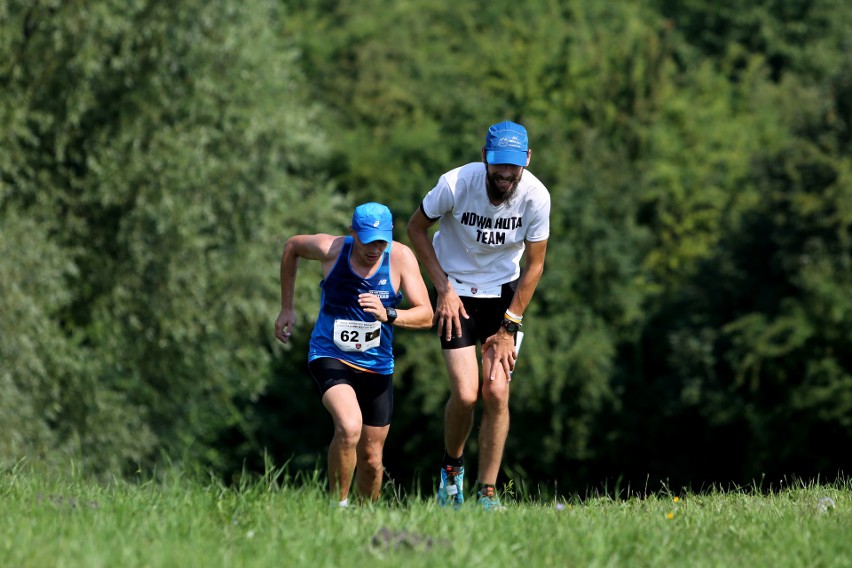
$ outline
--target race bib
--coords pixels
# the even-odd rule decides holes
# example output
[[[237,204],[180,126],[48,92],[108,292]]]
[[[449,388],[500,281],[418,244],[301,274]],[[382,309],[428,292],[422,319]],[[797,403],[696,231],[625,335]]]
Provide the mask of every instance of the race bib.
[[[473,285],[465,284],[452,277],[453,288],[457,291],[458,296],[484,298],[499,298],[502,294],[502,286],[500,285],[484,288]]]
[[[363,352],[378,346],[381,340],[381,321],[370,322],[338,319],[334,323],[334,344],[344,352]]]

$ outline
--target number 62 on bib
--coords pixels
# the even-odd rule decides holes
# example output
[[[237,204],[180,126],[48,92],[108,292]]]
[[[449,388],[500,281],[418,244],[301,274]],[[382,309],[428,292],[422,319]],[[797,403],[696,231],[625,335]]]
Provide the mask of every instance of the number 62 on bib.
[[[381,322],[377,321],[371,322],[337,319],[334,323],[334,342],[342,351],[349,352],[363,352],[378,346],[381,340]]]

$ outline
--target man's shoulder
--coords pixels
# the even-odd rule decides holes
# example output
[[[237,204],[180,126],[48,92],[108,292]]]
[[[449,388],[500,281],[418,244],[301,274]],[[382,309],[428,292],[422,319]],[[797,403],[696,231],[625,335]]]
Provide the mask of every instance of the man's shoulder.
[[[549,208],[551,197],[549,191],[545,185],[533,174],[529,170],[525,170],[522,181],[523,187],[523,199],[537,210],[544,206]]]
[[[412,252],[410,247],[403,243],[395,240],[391,243],[390,252],[391,257],[399,255],[404,255]]]
[[[480,162],[472,162],[460,166],[451,170],[445,174],[445,177],[458,180],[468,180],[476,178],[484,178],[486,171],[484,164]]]
[[[393,241],[389,255],[392,265],[402,268],[404,270],[413,266],[419,270],[419,265],[417,264],[416,257],[412,249],[406,245],[398,241]]]
[[[549,195],[549,191],[542,181],[533,174],[529,169],[525,169],[522,179],[523,183],[527,185],[532,191]]]
[[[458,167],[445,173],[442,177],[442,181],[446,190],[448,190],[459,199],[472,190],[477,190],[485,186],[486,170],[484,164],[473,162]]]
[[[325,262],[336,259],[341,252],[346,237],[321,233],[307,234],[295,235],[288,240],[286,247],[290,249],[296,256],[312,260],[317,260]]]
[[[334,235],[325,234],[321,235],[318,235],[327,251],[326,256],[327,259],[335,259],[342,253],[344,246],[347,242],[352,242],[353,240],[351,236],[341,235]]]

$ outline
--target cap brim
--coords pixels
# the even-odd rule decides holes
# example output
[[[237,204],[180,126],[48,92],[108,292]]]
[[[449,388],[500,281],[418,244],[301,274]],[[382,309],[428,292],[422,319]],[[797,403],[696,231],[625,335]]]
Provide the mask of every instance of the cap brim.
[[[367,244],[376,241],[383,241],[388,243],[392,242],[392,231],[370,230],[363,230],[361,231],[356,231],[359,239],[362,243]]]
[[[488,150],[486,153],[486,160],[488,164],[509,164],[524,167],[527,163],[527,152],[509,151],[500,151]]]

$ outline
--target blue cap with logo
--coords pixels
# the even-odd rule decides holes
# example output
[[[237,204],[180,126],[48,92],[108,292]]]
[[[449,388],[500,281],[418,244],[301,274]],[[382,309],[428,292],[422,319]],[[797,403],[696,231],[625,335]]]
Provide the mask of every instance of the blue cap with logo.
[[[388,207],[382,204],[374,202],[368,202],[357,207],[354,212],[352,220],[352,229],[357,233],[358,237],[362,243],[370,243],[377,240],[381,240],[390,243],[393,239],[393,220],[391,212]]]
[[[514,122],[504,121],[490,127],[485,140],[486,162],[490,164],[510,164],[524,167],[527,163],[528,137],[526,129],[522,126]]]

